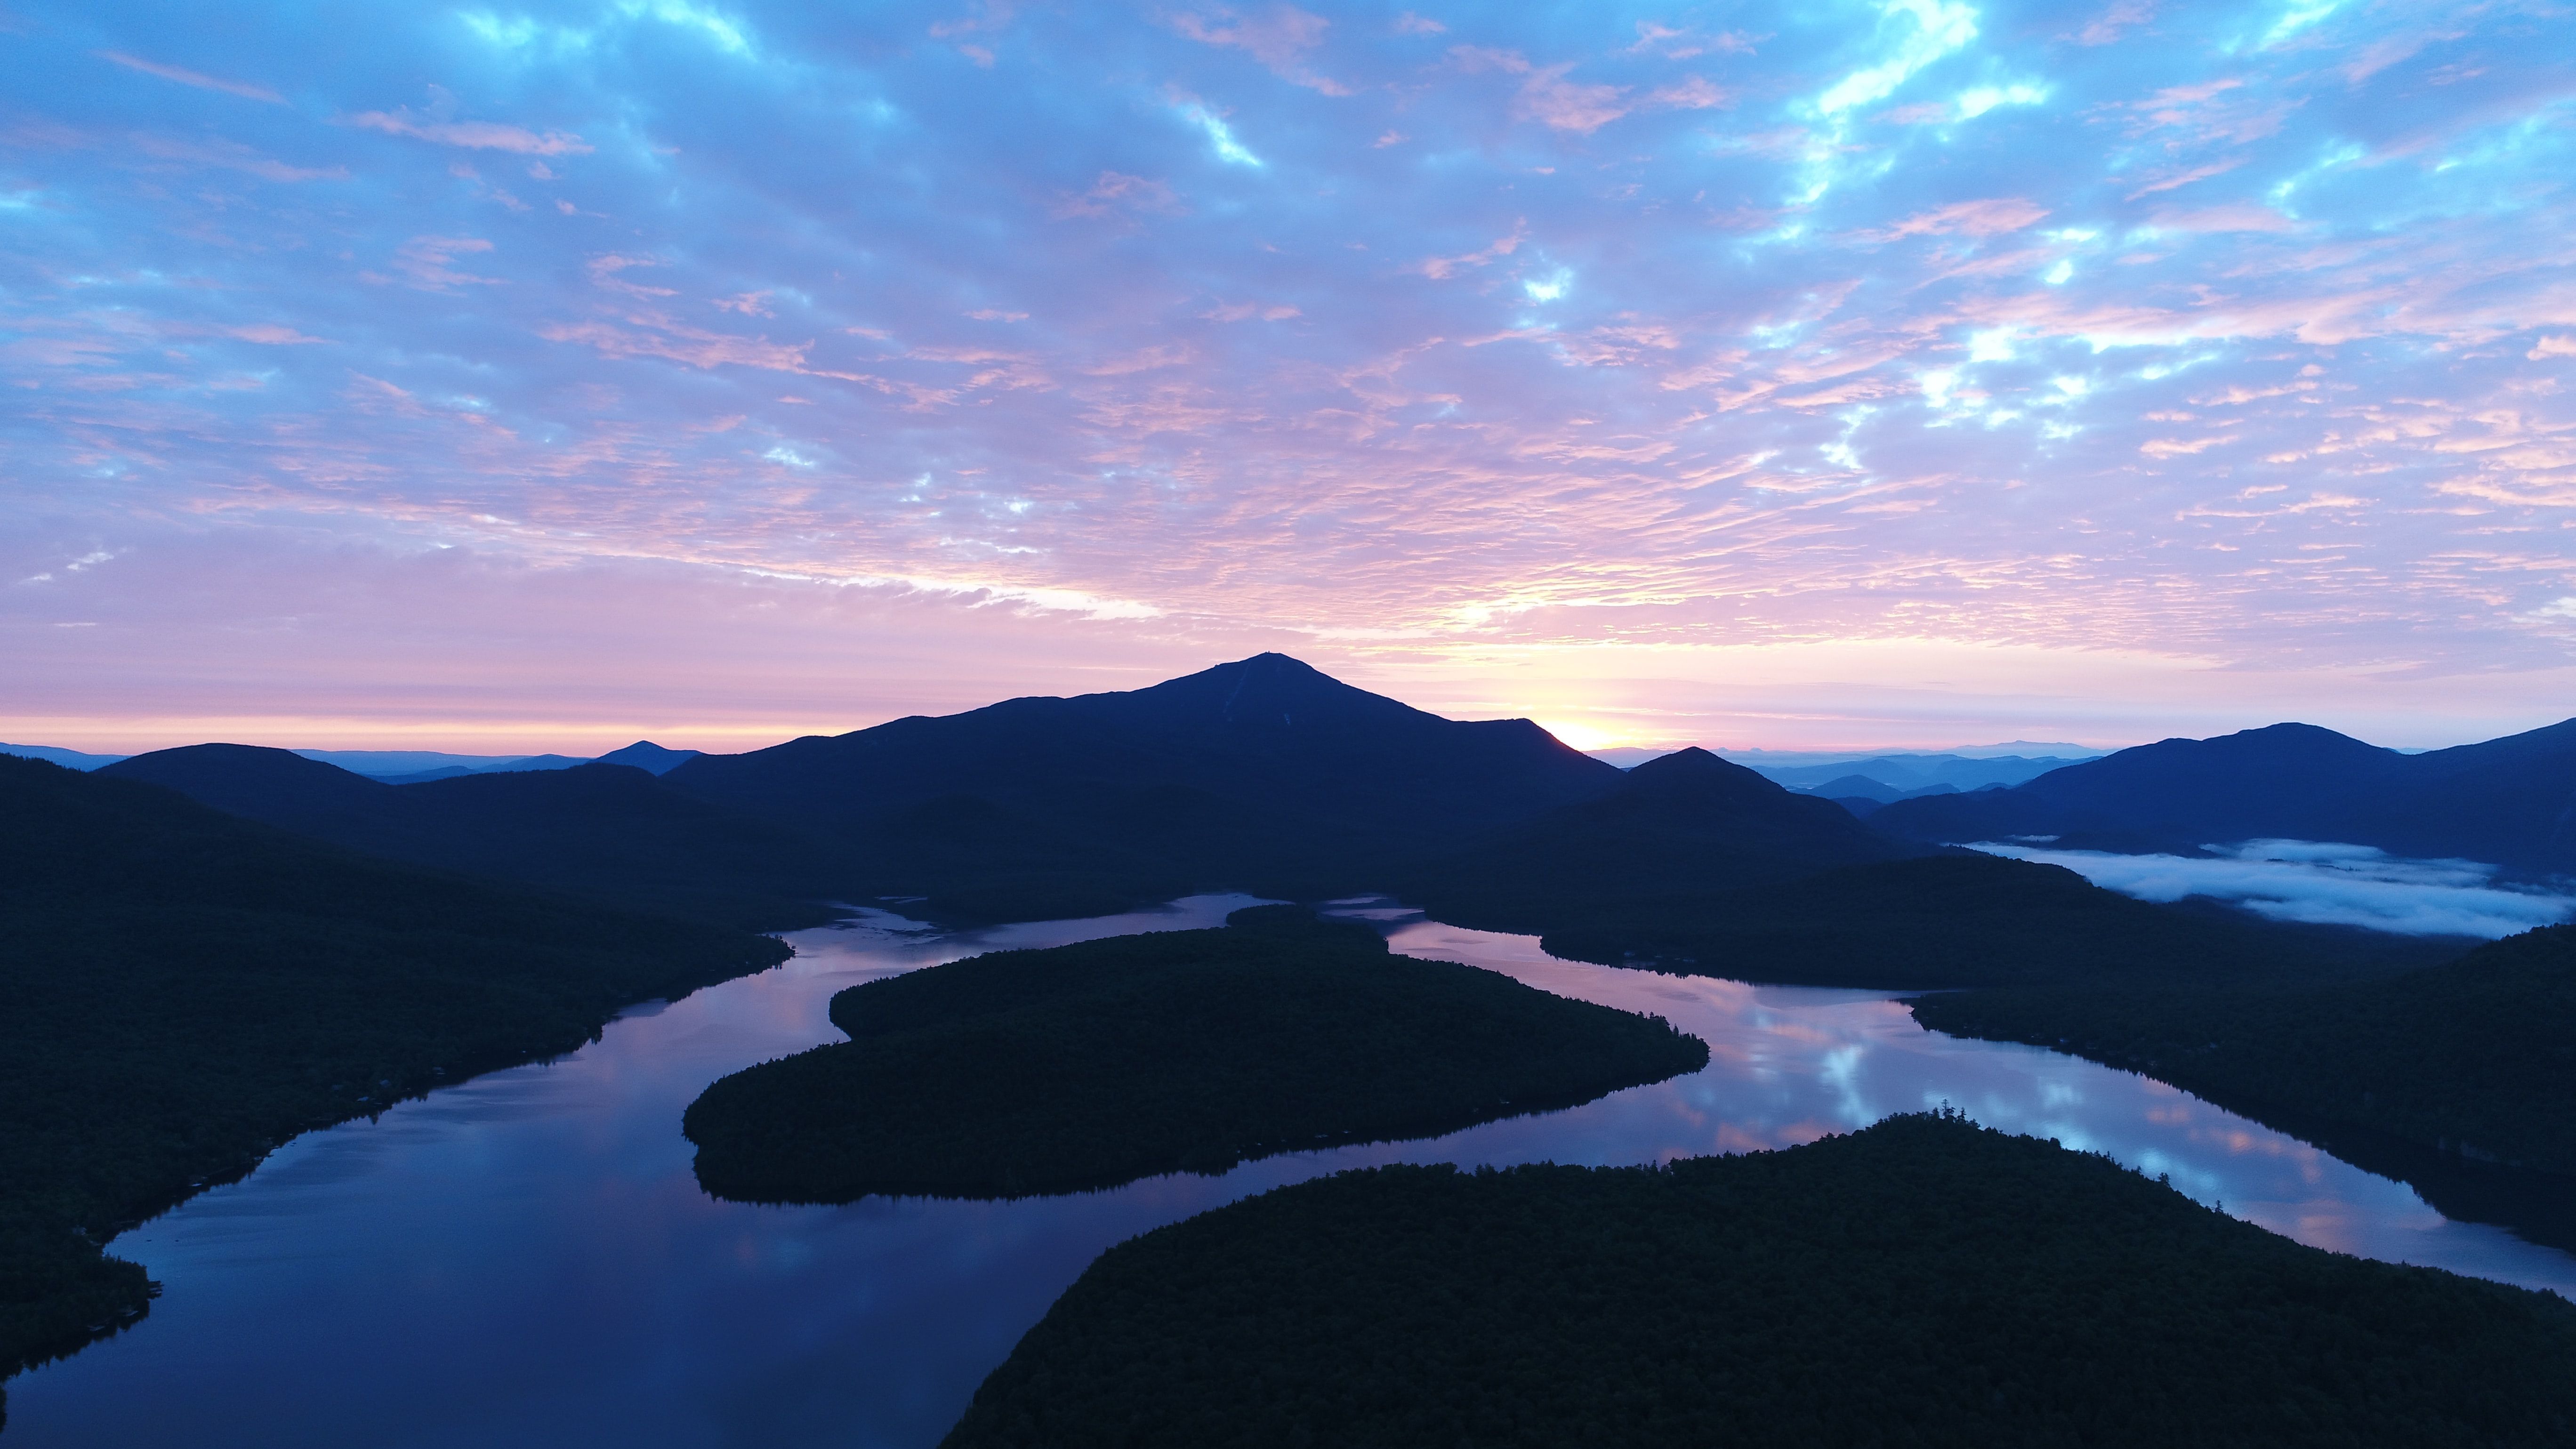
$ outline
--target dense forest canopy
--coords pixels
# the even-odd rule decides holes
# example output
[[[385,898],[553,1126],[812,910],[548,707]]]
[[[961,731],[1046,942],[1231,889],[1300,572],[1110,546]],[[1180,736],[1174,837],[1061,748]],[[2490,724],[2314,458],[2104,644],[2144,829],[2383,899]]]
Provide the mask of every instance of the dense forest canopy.
[[[11,757],[0,765],[0,988],[9,1006],[0,1019],[0,1167],[0,1374],[61,1354],[142,1314],[152,1292],[140,1267],[101,1256],[98,1243],[208,1184],[244,1174],[277,1142],[481,1070],[561,1053],[589,1040],[617,1009],[776,964],[789,949],[774,939],[545,898],[347,852],[202,807],[164,788]]]
[[[1709,1445],[2136,1446],[2561,1445],[2576,1436],[2576,1309],[2552,1295],[2325,1253],[2229,1218],[2103,1159],[1925,1113],[1791,1150],[1629,1169],[1387,1167],[1289,1186],[1132,1239],[1100,1258],[990,1376],[945,1444],[951,1449],[1201,1446],[1631,1446]]]
[[[2133,1068],[2253,1116],[2275,1111],[2381,1131],[2424,1146],[2566,1176],[2576,1196],[2576,925],[2542,928],[2482,946],[2447,964],[2382,980],[2276,989],[1968,992],[1927,996],[1912,1005],[1918,1021],[1953,1034],[2030,1042]]]
[[[873,1193],[1004,1197],[1102,1187],[1166,1171],[1220,1172],[1247,1158],[1334,1143],[1430,1135],[1498,1117],[1571,1104],[1705,1065],[1707,1047],[1658,1020],[1555,996],[1478,968],[1393,955],[1370,929],[1316,921],[1296,907],[1238,911],[1227,928],[1128,936],[1050,949],[993,953],[851,988],[833,998],[832,1020],[853,1038],[739,1072],[712,1085],[685,1115],[701,1181],[717,1195],[754,1201],[843,1202]]]

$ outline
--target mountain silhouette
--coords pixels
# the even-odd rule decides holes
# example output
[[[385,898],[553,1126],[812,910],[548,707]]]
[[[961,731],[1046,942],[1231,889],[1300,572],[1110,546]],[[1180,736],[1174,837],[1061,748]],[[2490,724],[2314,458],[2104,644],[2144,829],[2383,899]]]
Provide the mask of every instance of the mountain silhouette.
[[[804,738],[764,750],[690,760],[663,777],[669,787],[850,846],[882,894],[930,896],[930,909],[959,919],[1119,909],[1199,889],[1235,888],[1298,896],[1379,886],[1392,865],[1451,850],[1552,808],[1612,793],[1625,778],[1618,769],[1570,749],[1530,720],[1456,722],[1347,685],[1287,656],[1269,652],[1135,691],[1016,699],[952,716],[907,718],[841,736]]]
[[[1960,842],[2050,834],[2066,847],[2124,850],[2180,850],[2257,838],[2294,838],[2366,844],[2402,856],[2474,859],[2529,877],[2576,873],[2576,719],[2514,736],[2415,755],[2379,748],[2317,726],[2287,723],[2204,740],[2170,739],[2050,772],[2015,788],[1899,801],[1873,814],[1871,825],[1911,840]]]
[[[1438,917],[1491,929],[1543,932],[1575,908],[1589,918],[1624,906],[1789,881],[1827,869],[1926,854],[1928,849],[1874,832],[1830,799],[1790,791],[1753,771],[1693,746],[1626,771],[1613,793],[1557,808],[1405,878],[1410,893]]]
[[[98,771],[101,775],[163,785],[213,808],[381,857],[740,927],[774,928],[817,923],[833,914],[814,902],[843,892],[833,852],[793,831],[669,789],[643,770],[608,764],[473,773],[419,784],[391,785],[278,749],[210,743],[138,755]]]
[[[692,750],[672,750],[649,741],[640,740],[632,744],[596,757],[595,763],[623,765],[641,769],[658,776],[692,759],[699,758],[703,752]]]

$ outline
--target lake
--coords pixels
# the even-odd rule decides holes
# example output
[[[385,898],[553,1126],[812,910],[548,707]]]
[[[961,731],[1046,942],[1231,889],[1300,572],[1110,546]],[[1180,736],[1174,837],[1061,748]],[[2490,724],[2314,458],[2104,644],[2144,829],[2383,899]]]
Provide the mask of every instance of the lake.
[[[763,1208],[716,1202],[697,1189],[678,1124],[685,1105],[720,1075],[840,1036],[827,1022],[828,997],[848,985],[988,950],[1216,924],[1251,897],[1195,897],[1158,912],[944,935],[885,914],[789,936],[800,954],[784,966],[621,1017],[593,1044],[553,1063],[496,1072],[286,1144],[246,1180],[207,1192],[111,1245],[167,1286],[140,1327],[8,1384],[10,1449],[150,1443],[261,1446],[930,1446],[948,1429],[984,1376],[1100,1251],[1136,1233],[1278,1185],[1354,1166],[1398,1161],[1628,1163],[1791,1145],[1946,1101],[1991,1126],[2107,1153],[2249,1221],[2319,1246],[2576,1294],[2576,1259],[2491,1226],[2447,1221],[2408,1189],[2158,1083],[2037,1048],[1926,1033],[1884,992],[1752,986],[1558,961],[1527,938],[1450,928],[1384,902],[1345,902],[1346,913],[1379,922],[1396,950],[1481,965],[1564,995],[1662,1015],[1712,1046],[1706,1070],[1559,1112],[1487,1124],[1440,1138],[1283,1155],[1212,1178],[1162,1177],[1099,1193],[995,1203],[873,1199],[841,1208]]]

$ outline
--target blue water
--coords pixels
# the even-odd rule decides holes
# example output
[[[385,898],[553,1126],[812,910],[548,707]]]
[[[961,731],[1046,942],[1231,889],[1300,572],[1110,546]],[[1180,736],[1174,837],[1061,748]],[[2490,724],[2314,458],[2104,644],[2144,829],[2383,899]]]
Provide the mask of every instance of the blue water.
[[[1553,1114],[1493,1123],[1437,1139],[1293,1154],[1210,1178],[1164,1177],[1101,1193],[1000,1203],[871,1200],[842,1208],[762,1208],[715,1202],[696,1188],[678,1118],[703,1086],[740,1067],[834,1039],[825,1003],[845,985],[992,949],[1215,924],[1248,897],[1200,897],[1158,912],[946,936],[888,916],[792,935],[800,956],[785,966],[620,1019],[594,1044],[555,1063],[495,1073],[285,1145],[245,1181],[211,1191],[113,1243],[168,1290],[139,1328],[9,1383],[8,1448],[165,1444],[261,1446],[930,1446],[947,1430],[982,1378],[1099,1251],[1136,1233],[1273,1186],[1352,1166],[1393,1161],[1627,1163],[1789,1145],[1946,1100],[1990,1125],[2106,1152],[2248,1220],[2320,1246],[2576,1293],[2576,1260],[2487,1226],[2445,1221],[2411,1191],[2158,1083],[2038,1049],[1926,1033],[1884,993],[1764,987],[1558,962],[1523,938],[1449,928],[1396,909],[1374,910],[1399,951],[1471,962],[1563,994],[1661,1014],[1712,1045],[1705,1071]]]

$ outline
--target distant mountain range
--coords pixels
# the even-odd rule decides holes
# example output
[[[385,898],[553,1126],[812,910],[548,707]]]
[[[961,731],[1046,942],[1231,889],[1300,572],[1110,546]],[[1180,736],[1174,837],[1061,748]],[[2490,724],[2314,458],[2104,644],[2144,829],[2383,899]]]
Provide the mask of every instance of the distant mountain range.
[[[418,783],[478,773],[562,769],[585,763],[599,762],[632,765],[658,775],[697,755],[699,751],[671,750],[648,741],[640,741],[592,760],[551,754],[528,756],[476,756],[427,751],[294,750],[290,753],[393,784]],[[39,759],[78,770],[94,770],[130,757],[121,755],[85,753],[56,747],[0,744],[0,754]]]
[[[895,899],[911,912],[958,923],[1104,913],[1199,890],[1244,889],[1301,899],[1402,886],[1516,930],[1579,917],[1589,930],[1648,899],[1680,940],[1674,902],[1694,892],[1762,890],[1834,868],[1889,867],[1937,847],[2019,836],[2112,850],[2178,849],[2265,836],[2356,842],[2405,855],[2470,857],[2535,877],[2576,871],[2576,721],[2504,740],[2410,756],[2298,724],[2205,741],[2171,740],[2069,765],[2045,755],[1913,754],[1735,763],[1692,748],[1625,770],[1568,748],[1530,720],[1453,721],[1341,683],[1286,655],[1262,654],[1136,691],[1022,699],[732,755],[703,755],[639,742],[590,764],[548,756],[369,777],[304,753],[208,745],[141,755],[103,768],[177,788],[204,803],[382,856],[736,924],[813,920],[817,900]],[[380,772],[419,756],[345,756]]]
[[[483,772],[403,786],[373,779],[289,751],[228,744],[208,744],[142,754],[101,768],[96,775],[166,786],[214,808],[372,855],[728,925],[769,928],[820,923],[834,913],[813,903],[842,894],[851,882],[836,853],[820,841],[668,788],[643,769],[599,762],[549,770]]]
[[[2049,772],[2014,788],[1899,801],[1873,814],[1871,824],[1892,835],[1930,843],[2048,837],[2060,847],[2132,851],[2194,851],[2204,845],[2274,837],[2368,845],[2402,857],[2476,859],[2529,879],[2576,874],[2576,719],[2544,728],[2478,744],[2413,754],[2380,748],[2313,725],[2283,724],[2205,740],[2171,739]]]

